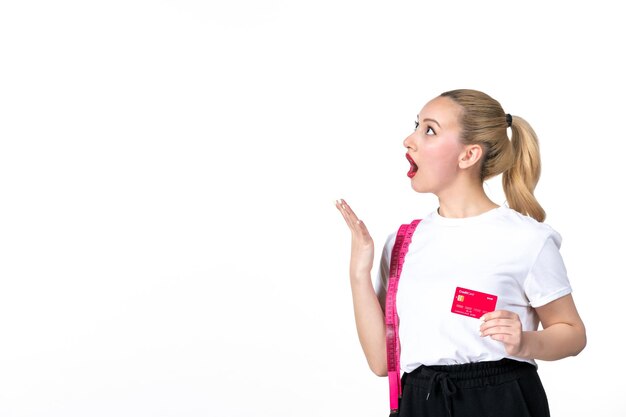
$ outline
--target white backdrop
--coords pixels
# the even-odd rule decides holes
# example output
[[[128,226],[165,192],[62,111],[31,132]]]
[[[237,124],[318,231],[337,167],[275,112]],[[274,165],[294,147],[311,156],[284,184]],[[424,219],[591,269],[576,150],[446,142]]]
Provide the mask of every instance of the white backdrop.
[[[540,136],[544,169],[536,194],[548,213],[547,222],[563,235],[562,249],[578,307],[588,330],[588,346],[578,357],[539,364],[554,416],[623,416],[621,322],[625,287],[622,252],[625,223],[620,202],[623,186],[625,67],[623,60],[624,21],[613,2],[484,1],[480,2],[234,0],[209,3],[197,0],[0,1],[0,417],[168,416],[381,416],[387,413],[387,381],[370,373],[356,337],[348,278],[349,232],[333,202],[344,197],[370,227],[379,252],[386,236],[400,224],[436,209],[436,199],[411,191],[402,144],[424,102],[454,87],[481,89],[499,100],[506,111],[529,120]],[[503,200],[498,180],[488,182],[489,192],[500,204]]]

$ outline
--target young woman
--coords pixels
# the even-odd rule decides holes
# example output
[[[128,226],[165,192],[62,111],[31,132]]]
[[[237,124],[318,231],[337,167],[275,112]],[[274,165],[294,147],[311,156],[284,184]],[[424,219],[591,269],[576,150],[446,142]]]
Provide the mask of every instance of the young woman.
[[[548,401],[537,372],[536,360],[556,360],[578,354],[586,345],[585,329],[574,303],[568,278],[559,250],[561,237],[554,229],[543,223],[546,214],[533,195],[540,173],[539,149],[535,132],[523,118],[506,114],[498,102],[484,93],[473,90],[455,90],[444,93],[427,103],[418,116],[415,131],[404,140],[410,168],[407,174],[415,191],[434,193],[439,199],[439,208],[422,220],[415,231],[405,259],[397,293],[403,393],[399,416],[526,416],[549,416]],[[374,243],[366,227],[344,200],[338,200],[337,205],[351,231],[352,238],[350,276],[355,316],[359,338],[370,368],[379,376],[387,376],[384,309],[390,257],[396,233],[389,236],[381,256],[381,264],[374,285],[371,278],[374,255]],[[469,302],[472,297],[490,297],[496,300],[495,310],[478,317],[457,313],[462,301]],[[489,199],[483,188],[484,181],[501,173],[508,205],[500,206]]]

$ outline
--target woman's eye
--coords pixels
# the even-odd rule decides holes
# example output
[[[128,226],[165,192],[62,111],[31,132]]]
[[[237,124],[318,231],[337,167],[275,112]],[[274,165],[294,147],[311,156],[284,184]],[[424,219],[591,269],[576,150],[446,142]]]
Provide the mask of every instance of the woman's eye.
[[[430,127],[427,127],[426,134],[429,135],[433,135],[435,134],[434,130]]]
[[[417,121],[413,122],[415,123],[415,130],[417,130],[419,126],[419,122]]]

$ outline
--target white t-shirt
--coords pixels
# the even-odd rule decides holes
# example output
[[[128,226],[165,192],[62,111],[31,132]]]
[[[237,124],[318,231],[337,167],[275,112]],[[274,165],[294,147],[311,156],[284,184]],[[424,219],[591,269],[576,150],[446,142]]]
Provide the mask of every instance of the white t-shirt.
[[[499,360],[505,357],[525,361],[537,366],[535,361],[507,355],[503,343],[479,335],[480,319],[451,312],[457,287],[498,296],[495,310],[509,310],[518,314],[524,330],[538,330],[539,320],[533,307],[540,307],[572,292],[560,252],[561,236],[549,226],[503,206],[477,216],[465,218],[445,218],[434,212],[423,219],[415,231],[403,267],[399,283],[396,303],[399,320],[399,336],[401,349],[400,362],[402,371],[410,372],[421,365],[446,365]],[[388,237],[381,258],[381,265],[374,284],[381,305],[384,309],[391,252],[395,241],[397,231]]]

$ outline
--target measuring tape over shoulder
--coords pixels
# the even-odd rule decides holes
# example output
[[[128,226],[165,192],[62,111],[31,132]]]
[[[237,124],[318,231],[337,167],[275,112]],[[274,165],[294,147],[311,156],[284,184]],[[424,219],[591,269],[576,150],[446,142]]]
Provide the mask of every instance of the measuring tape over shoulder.
[[[400,363],[400,348],[398,330],[398,319],[396,307],[396,297],[399,279],[401,274],[403,263],[414,232],[421,220],[415,220],[408,224],[404,224],[399,228],[391,255],[385,311],[387,363],[390,397],[390,405],[391,415],[399,413],[399,404],[402,393]]]

